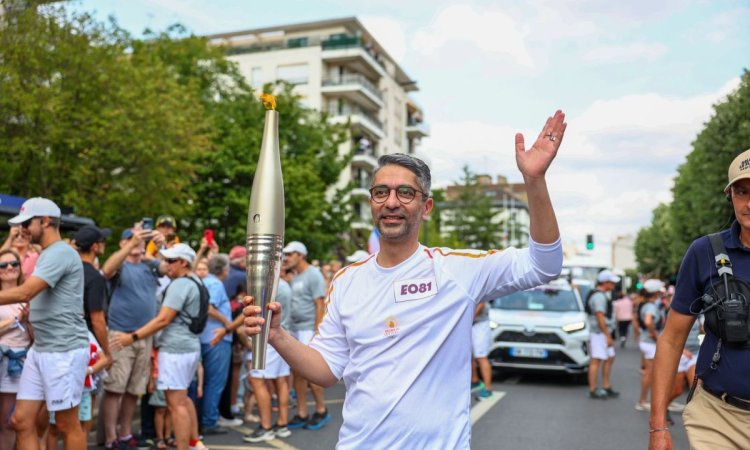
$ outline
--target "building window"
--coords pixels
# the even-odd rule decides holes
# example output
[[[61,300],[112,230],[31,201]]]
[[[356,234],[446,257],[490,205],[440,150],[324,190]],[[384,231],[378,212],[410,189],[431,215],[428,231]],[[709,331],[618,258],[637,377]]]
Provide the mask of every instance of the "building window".
[[[262,67],[254,67],[251,69],[250,80],[251,86],[255,89],[261,89],[265,81],[263,75]]]
[[[277,80],[283,80],[293,84],[307,84],[309,76],[308,64],[294,64],[290,65],[278,66],[276,76]]]

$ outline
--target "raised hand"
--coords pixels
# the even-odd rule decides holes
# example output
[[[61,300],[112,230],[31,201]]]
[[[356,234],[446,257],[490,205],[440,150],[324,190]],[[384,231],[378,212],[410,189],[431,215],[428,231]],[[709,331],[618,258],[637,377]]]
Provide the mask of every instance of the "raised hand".
[[[537,139],[529,149],[525,148],[524,136],[520,133],[515,134],[516,161],[519,169],[525,177],[534,178],[543,177],[557,153],[559,147],[563,139],[567,123],[564,122],[565,116],[563,112],[558,109],[553,116],[548,118]]]

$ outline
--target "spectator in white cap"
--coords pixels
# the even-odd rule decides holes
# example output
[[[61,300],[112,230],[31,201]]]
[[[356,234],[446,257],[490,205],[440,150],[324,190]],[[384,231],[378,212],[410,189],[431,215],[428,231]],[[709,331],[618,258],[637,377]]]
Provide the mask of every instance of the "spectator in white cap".
[[[609,270],[602,270],[597,276],[597,283],[595,288],[590,291],[585,301],[586,309],[591,330],[589,346],[590,346],[591,361],[588,370],[589,397],[595,399],[603,399],[619,396],[619,392],[612,390],[610,379],[612,367],[615,359],[614,340],[611,332],[614,325],[610,295],[621,278]],[[601,387],[599,387],[598,379],[600,369],[601,367]]]
[[[35,420],[45,401],[48,410],[56,412],[58,430],[63,434],[65,449],[86,449],[86,438],[79,423],[78,414],[89,357],[89,339],[83,312],[84,275],[82,263],[76,251],[62,240],[59,231],[61,213],[59,208],[52,200],[36,197],[24,202],[18,215],[9,220],[10,226],[20,226],[21,232],[28,236],[32,243],[40,244],[43,250],[32,274],[23,284],[15,288],[0,291],[0,304],[30,302],[29,317],[35,332],[35,341],[27,356],[21,377],[13,419],[13,425],[17,433],[17,447],[24,449],[37,449],[39,445],[36,433]]]
[[[187,391],[199,365],[201,348],[198,335],[204,330],[191,330],[192,324],[201,312],[201,290],[205,289],[201,281],[192,271],[192,265],[196,255],[195,251],[185,243],[178,243],[167,249],[160,250],[167,275],[173,280],[162,295],[162,305],[156,317],[148,323],[131,333],[123,333],[116,336],[110,343],[113,350],[131,345],[138,340],[152,335],[161,330],[155,345],[159,348],[158,359],[159,372],[156,384],[156,389],[165,391],[168,409],[171,416],[178,449],[200,449],[205,448],[199,439],[197,417],[194,404],[187,395]]]
[[[641,383],[641,391],[639,400],[635,407],[638,410],[650,410],[650,404],[647,400],[653,372],[653,361],[655,357],[657,338],[663,327],[665,319],[664,312],[660,304],[661,297],[665,290],[665,283],[657,279],[648,279],[643,284],[642,292],[643,300],[638,309],[638,317],[641,330],[639,344],[639,348],[643,356],[643,361],[644,367]]]
[[[290,331],[293,337],[304,344],[308,344],[312,339],[323,317],[324,311],[324,300],[326,293],[326,282],[320,270],[307,262],[306,258],[308,253],[305,245],[298,241],[291,241],[284,248],[284,268],[290,271],[294,274],[290,283],[292,290]],[[298,373],[294,372],[294,386],[297,396],[297,413],[288,424],[289,429],[304,428],[314,430],[320,429],[328,423],[331,417],[324,403],[324,388],[311,383]],[[308,383],[315,401],[315,411],[312,416],[308,415],[307,398]]]
[[[369,255],[369,253],[363,250],[356,250],[353,254],[347,257],[347,262],[351,264],[366,259]]]

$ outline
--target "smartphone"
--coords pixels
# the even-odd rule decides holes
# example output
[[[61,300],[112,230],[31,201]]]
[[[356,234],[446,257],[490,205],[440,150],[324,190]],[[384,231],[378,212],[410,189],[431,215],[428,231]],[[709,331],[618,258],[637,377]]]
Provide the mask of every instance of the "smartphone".
[[[142,220],[142,229],[145,230],[153,230],[154,228],[154,223],[153,218],[145,217]]]
[[[213,246],[214,242],[214,230],[212,229],[205,229],[203,235],[207,242],[208,246]]]

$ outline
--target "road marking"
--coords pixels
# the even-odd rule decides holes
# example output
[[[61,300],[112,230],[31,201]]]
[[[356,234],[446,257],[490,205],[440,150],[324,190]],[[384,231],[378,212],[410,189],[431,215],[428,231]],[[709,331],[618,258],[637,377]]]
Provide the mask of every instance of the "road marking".
[[[268,447],[259,447],[244,445],[239,446],[227,445],[210,444],[210,449],[219,450],[268,450]]]
[[[267,443],[276,448],[283,450],[298,450],[297,448],[286,443],[279,439],[275,439]]]
[[[497,403],[504,397],[506,393],[502,391],[493,391],[493,395],[491,397],[478,401],[475,406],[471,408],[471,412],[470,413],[472,426]]]

